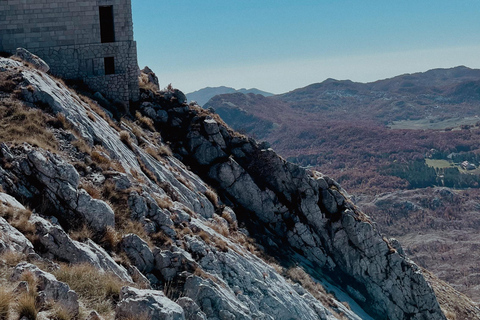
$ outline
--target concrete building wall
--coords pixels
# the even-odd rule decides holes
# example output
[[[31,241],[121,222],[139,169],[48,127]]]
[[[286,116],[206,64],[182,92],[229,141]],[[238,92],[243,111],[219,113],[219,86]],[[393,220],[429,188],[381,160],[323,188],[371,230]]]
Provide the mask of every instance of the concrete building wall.
[[[125,101],[138,99],[138,70],[136,44],[133,39],[133,26],[131,6],[131,0],[0,0],[0,51],[15,52],[16,48],[23,47],[42,58],[49,64],[52,73],[67,79],[82,79],[94,90],[100,91],[109,98]],[[102,43],[101,39],[99,6],[112,6],[113,10],[115,42]],[[104,57],[113,57],[115,61],[115,74],[105,75]]]

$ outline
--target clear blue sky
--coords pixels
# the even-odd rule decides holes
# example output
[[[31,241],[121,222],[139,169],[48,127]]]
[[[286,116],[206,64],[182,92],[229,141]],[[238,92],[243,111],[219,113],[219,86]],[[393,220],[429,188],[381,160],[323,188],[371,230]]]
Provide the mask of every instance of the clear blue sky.
[[[330,78],[343,79],[365,82],[394,76],[399,74],[423,71],[434,68],[464,65],[474,68],[480,68],[480,0],[394,0],[316,0],[171,0],[167,1],[151,0],[132,0],[135,38],[137,42],[140,68],[147,65],[156,72],[163,87],[170,83],[186,93],[208,86],[254,87],[275,93],[285,92]]]

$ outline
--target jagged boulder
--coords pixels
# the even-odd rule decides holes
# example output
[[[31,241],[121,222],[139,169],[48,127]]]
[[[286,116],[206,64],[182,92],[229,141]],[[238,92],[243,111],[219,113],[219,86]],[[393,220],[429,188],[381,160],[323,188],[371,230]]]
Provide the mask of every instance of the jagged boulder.
[[[199,306],[191,299],[187,297],[182,297],[178,299],[177,299],[176,303],[180,305],[184,311],[186,319],[193,320],[207,320],[207,319],[206,315],[202,312]]]
[[[131,319],[144,316],[149,319],[156,320],[185,320],[184,310],[177,304],[166,297],[162,291],[137,289],[130,287],[123,287],[120,296],[120,301],[117,305],[115,319]]]
[[[25,151],[27,156],[26,160],[21,167],[23,172],[27,177],[35,179],[44,186],[46,195],[59,210],[66,209],[81,217],[92,229],[98,232],[105,230],[107,226],[114,226],[114,212],[105,202],[97,199],[93,199],[85,190],[78,190],[79,176],[74,167],[48,151],[42,152],[35,150],[29,150],[25,146]]]
[[[147,66],[145,66],[144,69],[141,70],[141,75],[140,77],[143,82],[144,85],[150,84],[154,85],[154,88],[158,90],[159,90],[159,83],[158,78],[154,72]]]
[[[33,54],[27,50],[23,48],[17,48],[16,51],[15,56],[16,56],[25,61],[33,65],[34,67],[43,72],[47,73],[50,69],[49,65],[42,59],[36,55]]]
[[[48,151],[34,148],[26,143],[12,150],[3,143],[0,147],[0,154],[12,163],[12,174],[4,173],[5,179],[9,179],[9,184],[16,180],[13,190],[30,198],[37,196],[45,197],[56,210],[58,218],[68,224],[75,219],[86,224],[94,231],[101,232],[105,230],[107,226],[114,226],[114,212],[104,201],[92,198],[84,189],[78,189],[80,176],[74,167],[59,156]]]
[[[71,239],[59,225],[55,225],[37,215],[31,217],[31,222],[35,225],[39,242],[43,245],[47,252],[47,256],[76,264],[83,263],[88,263],[101,270],[112,272],[124,281],[133,282],[127,271],[123,266],[118,265],[106,251],[98,245],[89,239],[84,243],[79,242]]]
[[[7,250],[15,252],[20,252],[24,253],[33,252],[33,246],[29,240],[20,232],[9,224],[4,218],[0,217],[0,252]]]
[[[143,273],[148,273],[152,271],[154,267],[154,256],[147,243],[135,234],[127,234],[121,239],[120,246],[132,263]]]
[[[187,277],[184,289],[185,296],[192,298],[201,308],[208,319],[229,319],[246,320],[253,319],[248,308],[239,302],[233,292],[225,290],[221,290],[212,280],[205,280],[196,276]],[[266,317],[266,319],[274,319],[271,317]]]
[[[15,252],[30,253],[34,252],[32,243],[20,232],[9,224],[4,218],[0,217],[0,252],[7,250],[13,251]],[[0,193],[0,211],[5,210],[26,210],[26,208],[10,195],[4,193]]]
[[[178,274],[183,271],[192,271],[196,269],[197,264],[190,254],[184,250],[175,246],[171,246],[170,250],[162,250],[156,247],[153,252],[155,259],[155,269],[158,270],[166,281],[170,281]]]
[[[73,291],[70,288],[67,284],[57,280],[53,275],[42,270],[30,263],[22,262],[15,267],[10,279],[13,281],[19,281],[25,272],[31,272],[38,280],[38,287],[39,295],[41,298],[42,305],[46,305],[48,303],[55,302],[61,304],[72,316],[76,316],[79,310],[78,295]]]

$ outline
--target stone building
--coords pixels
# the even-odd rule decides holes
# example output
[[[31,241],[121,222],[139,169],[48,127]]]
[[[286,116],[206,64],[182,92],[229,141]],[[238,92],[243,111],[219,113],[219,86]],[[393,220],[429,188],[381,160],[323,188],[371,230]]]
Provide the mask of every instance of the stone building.
[[[138,69],[136,43],[133,38],[133,28],[131,0],[0,0],[0,51],[14,53],[18,47],[22,47],[39,56],[49,64],[51,73],[66,79],[81,79],[93,90],[100,92],[109,98],[124,101],[137,100],[139,95],[138,82]]]

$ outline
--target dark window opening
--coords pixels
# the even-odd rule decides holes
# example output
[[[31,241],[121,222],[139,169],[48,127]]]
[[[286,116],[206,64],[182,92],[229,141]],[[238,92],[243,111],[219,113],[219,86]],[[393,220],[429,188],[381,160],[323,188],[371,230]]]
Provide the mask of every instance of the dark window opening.
[[[101,6],[100,8],[99,6],[100,23],[101,41],[102,43],[115,42],[114,20],[113,13],[113,6]]]
[[[105,57],[104,59],[105,71],[105,75],[115,74],[115,62],[114,57]]]

